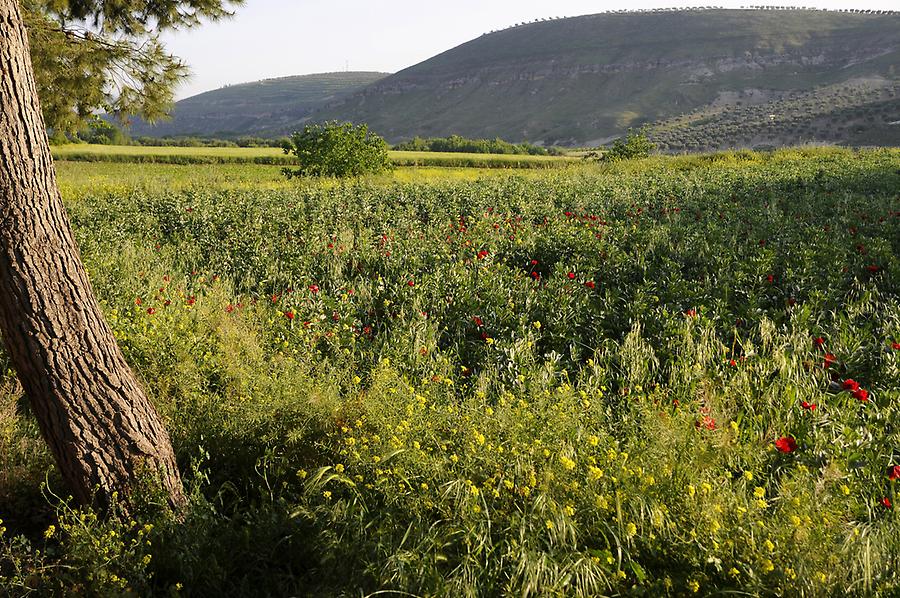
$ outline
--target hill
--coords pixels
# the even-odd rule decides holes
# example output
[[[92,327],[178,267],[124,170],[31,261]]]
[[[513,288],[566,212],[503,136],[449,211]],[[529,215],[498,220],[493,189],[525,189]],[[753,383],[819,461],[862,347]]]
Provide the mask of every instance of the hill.
[[[900,13],[833,12],[812,10],[733,10],[711,9],[610,13],[531,23],[487,34],[381,80],[329,104],[311,117],[319,121],[334,118],[365,122],[393,142],[417,136],[459,135],[556,144],[591,145],[614,139],[629,127],[652,123],[667,146],[725,147],[744,143],[777,144],[815,141],[900,144],[900,127],[883,124],[900,120],[896,100],[900,78]],[[717,132],[708,139],[690,140],[699,127],[715,122]],[[743,137],[732,133],[752,121],[758,129]],[[811,106],[819,108],[803,116],[797,113]],[[844,131],[835,132],[836,121]]]
[[[312,109],[363,87],[385,77],[386,73],[368,72],[338,72],[276,78],[230,86],[196,95],[177,102],[172,110],[172,119],[152,125],[142,121],[133,122],[131,129],[132,135],[163,136],[192,136],[225,138],[246,135],[262,136],[271,135],[271,131],[286,127],[308,115]]]

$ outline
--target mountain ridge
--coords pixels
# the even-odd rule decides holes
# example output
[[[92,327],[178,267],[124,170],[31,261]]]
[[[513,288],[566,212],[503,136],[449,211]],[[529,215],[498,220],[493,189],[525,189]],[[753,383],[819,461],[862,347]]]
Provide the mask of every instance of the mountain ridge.
[[[676,151],[816,143],[900,145],[900,110],[900,13],[887,11],[853,12],[801,9],[691,9],[602,13],[522,24],[478,37],[389,76],[369,72],[370,80],[344,86],[339,93],[321,93],[307,102],[301,97],[280,96],[281,108],[264,111],[265,103],[254,99],[255,117],[223,119],[231,129],[223,135],[282,136],[315,121],[336,120],[368,123],[370,129],[394,143],[414,137],[462,136],[565,145],[595,145],[613,140],[632,128],[646,125],[661,148]],[[211,112],[218,109],[205,93],[177,104],[183,110],[192,102]],[[211,116],[203,120],[207,137],[223,130],[222,120]],[[182,126],[176,135],[196,134]],[[265,82],[246,84],[264,90]]]
[[[392,141],[418,136],[444,136],[451,133],[481,137],[499,136],[507,140],[573,144],[619,136],[629,127],[662,121],[711,104],[721,92],[758,88],[779,91],[804,91],[865,76],[897,77],[887,68],[900,62],[900,15],[807,10],[711,10],[608,13],[533,23],[483,35],[383,79],[316,111],[310,118],[321,120],[333,118],[363,122]]]
[[[271,78],[250,82],[230,85],[197,94],[176,102],[170,119],[153,124],[138,120],[131,125],[131,133],[135,135],[164,136],[234,137],[239,136],[272,136],[272,130],[284,127],[305,117],[316,107],[359,89],[384,77],[387,73],[363,71],[310,74]]]

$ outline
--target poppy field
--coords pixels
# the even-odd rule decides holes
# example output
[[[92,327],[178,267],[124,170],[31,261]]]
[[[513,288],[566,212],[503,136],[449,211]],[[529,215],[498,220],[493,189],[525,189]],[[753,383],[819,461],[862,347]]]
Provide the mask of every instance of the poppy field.
[[[96,292],[126,357],[163,416],[175,446],[191,502],[182,520],[172,517],[148,488],[134,517],[100,518],[70,502],[9,368],[0,379],[0,593],[19,595],[475,596],[896,595],[900,588],[900,298],[900,151],[820,149],[657,158],[466,181],[304,183],[263,188],[203,185],[96,187],[67,192],[67,207]]]

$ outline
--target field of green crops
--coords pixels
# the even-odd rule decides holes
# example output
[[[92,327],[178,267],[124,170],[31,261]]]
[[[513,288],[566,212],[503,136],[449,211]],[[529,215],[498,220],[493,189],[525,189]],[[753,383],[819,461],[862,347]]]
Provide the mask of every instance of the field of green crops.
[[[147,493],[136,519],[100,519],[70,503],[11,372],[0,379],[0,595],[476,596],[897,595],[900,589],[900,288],[900,151],[800,150],[668,158],[522,174],[465,172],[348,182],[288,183],[258,165],[176,166],[60,163],[61,183],[83,258],[120,345],[169,426],[191,501],[182,521],[172,517]]]

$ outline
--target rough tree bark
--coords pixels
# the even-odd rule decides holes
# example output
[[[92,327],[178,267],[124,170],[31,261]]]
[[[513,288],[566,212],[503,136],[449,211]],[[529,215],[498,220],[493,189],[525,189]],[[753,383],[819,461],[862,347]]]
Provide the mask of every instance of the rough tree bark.
[[[45,438],[75,498],[85,504],[107,508],[115,491],[124,499],[139,475],[156,473],[173,507],[183,504],[182,487],[170,440],[158,415],[127,364],[101,312],[80,257],[59,192],[33,74],[27,38],[17,0],[0,0],[0,335]]]

